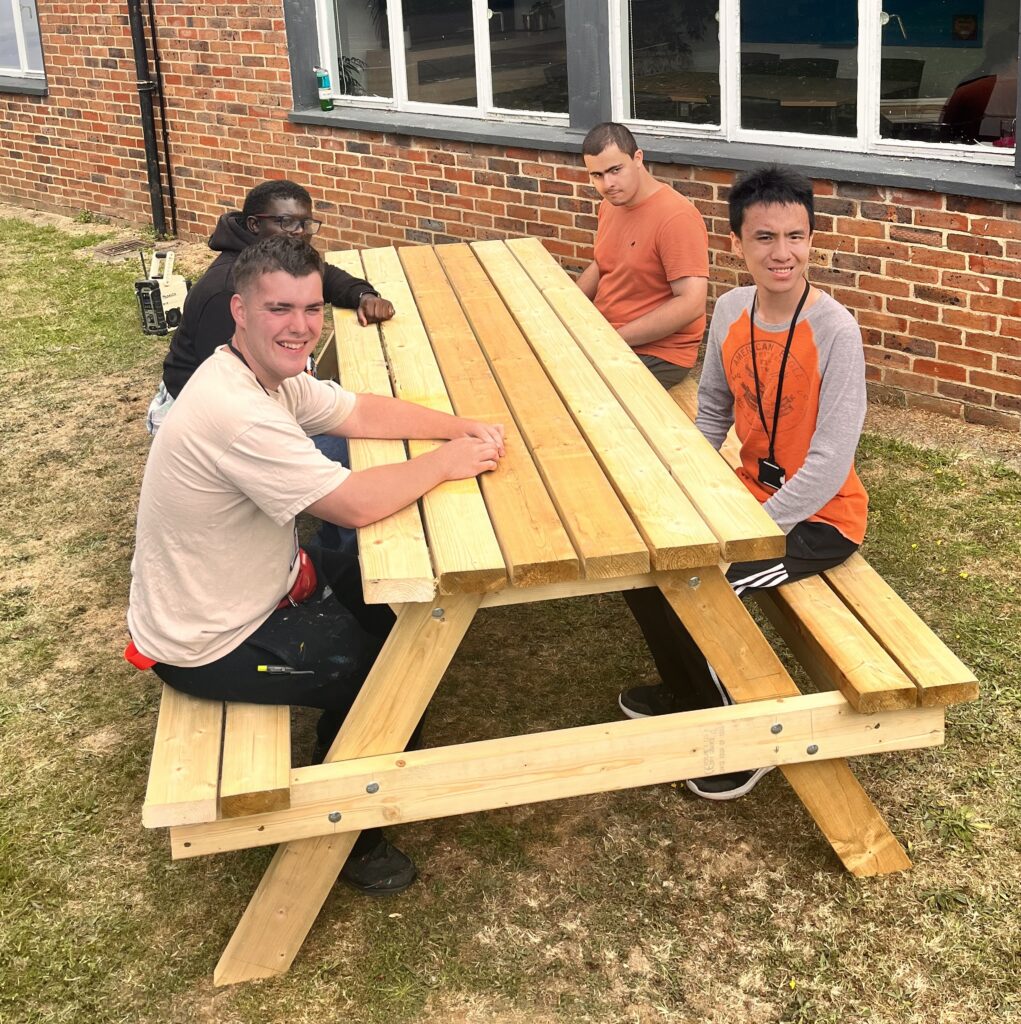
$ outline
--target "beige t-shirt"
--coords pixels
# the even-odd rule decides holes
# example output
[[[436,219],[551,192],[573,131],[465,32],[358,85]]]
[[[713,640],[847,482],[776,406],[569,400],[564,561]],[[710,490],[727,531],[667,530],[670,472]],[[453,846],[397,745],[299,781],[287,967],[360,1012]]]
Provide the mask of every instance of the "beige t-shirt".
[[[223,346],[194,373],[154,438],[140,493],[127,626],[139,651],[159,662],[187,668],[211,663],[236,648],[263,623],[289,589],[297,573],[295,515],[337,487],[350,471],[320,454],[309,437],[339,426],[354,408],[355,396],[331,382],[318,381],[305,374],[284,381],[276,393],[266,393],[249,368]]]

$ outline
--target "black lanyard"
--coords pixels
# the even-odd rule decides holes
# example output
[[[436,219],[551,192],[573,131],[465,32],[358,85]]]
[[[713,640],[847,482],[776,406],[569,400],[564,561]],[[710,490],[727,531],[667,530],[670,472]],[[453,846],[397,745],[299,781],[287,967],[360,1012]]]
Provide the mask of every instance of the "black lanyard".
[[[757,297],[757,290],[751,305],[750,320],[751,354],[757,406],[761,423],[769,444],[769,463],[775,463],[775,446],[785,373],[797,321],[809,294],[810,286],[806,279],[804,290],[791,321],[778,375],[773,414],[772,434],[768,429],[763,407],[761,388],[755,351],[754,321]]]
[[[244,366],[250,370],[261,388],[267,395],[271,395],[248,363],[243,354],[234,346],[233,339],[230,339],[227,343],[228,350],[242,362]]]

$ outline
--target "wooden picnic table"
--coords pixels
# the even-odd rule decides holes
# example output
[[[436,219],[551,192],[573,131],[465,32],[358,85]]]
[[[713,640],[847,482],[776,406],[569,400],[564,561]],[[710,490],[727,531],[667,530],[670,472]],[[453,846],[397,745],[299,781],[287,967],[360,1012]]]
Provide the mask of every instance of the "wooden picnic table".
[[[360,829],[778,764],[847,869],[862,875],[907,868],[908,857],[850,771],[846,756],[939,744],[943,737],[943,706],[926,706],[904,674],[836,672],[838,691],[803,695],[723,575],[721,562],[779,556],[785,538],[723,460],[536,239],[330,253],[329,261],[371,281],[398,309],[395,318],[374,331],[357,327],[352,313],[335,313],[340,378],[350,390],[391,394],[457,414],[505,424],[507,454],[493,474],[439,486],[415,505],[358,532],[365,599],[392,604],[398,620],[323,765],[292,769],[267,805],[231,791],[240,808],[216,813],[215,779],[212,815],[161,817],[160,794],[146,798],[151,824],[170,824],[175,858],[281,843],[215,971],[218,985],[286,972],[331,889]],[[479,608],[659,586],[739,703],[730,707],[406,752],[404,748]],[[351,461],[355,470],[416,455],[436,442],[351,441]]]

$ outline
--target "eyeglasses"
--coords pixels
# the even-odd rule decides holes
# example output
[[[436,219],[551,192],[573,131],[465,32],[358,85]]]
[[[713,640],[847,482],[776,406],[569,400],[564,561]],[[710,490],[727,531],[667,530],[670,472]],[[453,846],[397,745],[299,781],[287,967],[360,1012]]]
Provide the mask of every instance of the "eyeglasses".
[[[291,215],[273,215],[261,214],[259,215],[249,215],[257,219],[266,219],[274,221],[284,232],[295,232],[300,228],[307,234],[312,235],[316,234],[322,225],[322,221],[310,218],[304,219]]]

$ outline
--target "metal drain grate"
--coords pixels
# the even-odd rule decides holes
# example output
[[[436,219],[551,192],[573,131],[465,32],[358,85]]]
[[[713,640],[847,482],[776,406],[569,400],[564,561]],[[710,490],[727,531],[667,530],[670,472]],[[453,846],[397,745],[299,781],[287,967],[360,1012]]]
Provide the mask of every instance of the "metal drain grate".
[[[141,240],[133,239],[95,247],[94,252],[98,255],[109,257],[125,256],[133,252],[143,250],[145,243]]]

